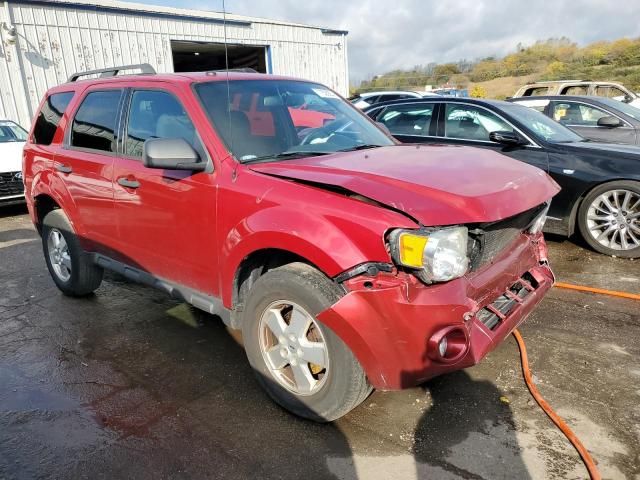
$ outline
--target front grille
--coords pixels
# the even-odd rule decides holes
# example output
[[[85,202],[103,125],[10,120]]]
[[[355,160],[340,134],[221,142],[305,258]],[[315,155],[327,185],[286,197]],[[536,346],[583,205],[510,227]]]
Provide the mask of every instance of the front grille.
[[[480,225],[474,229],[470,229],[470,251],[471,267],[473,271],[491,262],[503,251],[508,247],[513,244],[522,233],[545,208],[545,204],[536,207],[509,218],[493,223]]]
[[[5,197],[20,195],[24,193],[24,186],[22,178],[21,172],[4,172],[0,174],[0,198]]]
[[[516,282],[492,303],[483,308],[477,313],[476,318],[492,331],[502,323],[514,309],[518,305],[536,289],[540,286],[531,274],[527,272]]]

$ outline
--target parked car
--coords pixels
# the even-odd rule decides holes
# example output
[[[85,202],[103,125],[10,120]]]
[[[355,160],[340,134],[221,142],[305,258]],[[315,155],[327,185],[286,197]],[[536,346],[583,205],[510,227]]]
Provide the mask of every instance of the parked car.
[[[13,121],[5,120],[0,120],[0,207],[12,204],[24,203],[24,190],[22,170],[22,152],[28,134],[25,130]]]
[[[104,269],[112,269],[132,279],[155,286],[196,307],[219,316],[230,328],[241,329],[246,353],[260,383],[274,400],[297,415],[323,421],[337,419],[361,403],[374,388],[395,389],[413,386],[429,378],[476,364],[508,335],[540,301],[554,282],[541,232],[549,200],[560,189],[544,172],[493,152],[456,148],[420,148],[398,145],[363,114],[320,83],[248,73],[110,76],[118,69],[91,72],[102,77],[65,83],[47,92],[24,152],[28,210],[40,234],[47,266],[57,287],[69,296],[85,296],[100,287]],[[289,95],[312,96],[339,120],[299,133],[287,107]]]
[[[535,109],[576,132],[585,138],[601,142],[640,145],[640,109],[628,104],[611,99],[602,97],[574,96],[540,96],[542,97],[510,99],[509,101]]]
[[[442,87],[440,88],[436,88],[429,91],[433,94],[442,96],[453,97],[469,97],[469,93],[467,89],[462,89],[450,87]]]
[[[640,147],[588,142],[581,136],[533,109],[504,101],[469,99],[424,99],[389,102],[364,110],[372,119],[386,126],[393,135],[402,142],[447,144],[475,146],[501,153],[547,171],[562,188],[551,204],[546,225],[547,232],[570,236],[578,230],[591,247],[604,254],[633,258],[640,257]]]
[[[424,96],[419,93],[411,91],[376,91],[372,92],[367,92],[358,94],[349,98],[352,104],[358,108],[363,109],[375,104],[393,100],[413,98],[421,98]]]
[[[525,85],[517,90],[513,98],[536,96],[563,95],[582,96],[595,96],[611,98],[618,101],[628,103],[634,106],[640,107],[640,99],[637,93],[633,92],[617,82],[592,81],[582,80],[560,80],[556,81],[543,81]]]

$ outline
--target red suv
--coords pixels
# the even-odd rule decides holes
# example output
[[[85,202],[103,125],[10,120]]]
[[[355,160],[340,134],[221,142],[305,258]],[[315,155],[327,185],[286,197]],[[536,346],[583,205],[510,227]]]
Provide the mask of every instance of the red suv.
[[[321,421],[337,419],[361,403],[375,387],[386,390],[413,386],[432,377],[476,364],[521,323],[554,283],[541,231],[548,202],[559,188],[544,172],[490,151],[465,147],[398,145],[364,115],[328,88],[316,83],[267,75],[227,72],[160,75],[115,75],[115,68],[98,78],[78,80],[79,75],[46,93],[24,152],[24,175],[29,212],[40,233],[47,265],[55,284],[67,295],[84,297],[100,287],[105,268],[166,291],[174,297],[220,317],[230,328],[241,329],[247,356],[263,387],[275,401],[298,415]],[[328,120],[315,127],[297,125],[290,97],[304,98],[326,113]]]

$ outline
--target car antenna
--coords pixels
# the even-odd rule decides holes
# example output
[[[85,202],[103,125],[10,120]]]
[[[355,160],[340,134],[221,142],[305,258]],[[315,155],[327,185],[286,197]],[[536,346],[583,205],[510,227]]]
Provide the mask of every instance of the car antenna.
[[[225,61],[226,86],[227,88],[227,112],[228,128],[230,139],[229,138],[230,144],[229,146],[232,152],[233,150],[233,136],[234,138],[233,131],[231,120],[231,100],[230,95],[229,72],[229,59],[228,55],[227,34],[227,28],[226,7],[225,0],[222,0],[223,20],[223,35],[224,39]]]

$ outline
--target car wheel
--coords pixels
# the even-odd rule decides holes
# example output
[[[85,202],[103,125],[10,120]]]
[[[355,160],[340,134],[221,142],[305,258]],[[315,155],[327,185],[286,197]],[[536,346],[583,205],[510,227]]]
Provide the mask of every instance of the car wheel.
[[[68,219],[62,210],[53,210],[45,216],[42,226],[42,240],[44,253],[48,269],[57,287],[66,295],[79,297],[88,295],[94,291],[100,286],[103,276],[103,269],[95,265],[88,254],[82,249]]]
[[[243,338],[248,359],[260,383],[274,401],[286,409],[302,417],[322,422],[332,421],[344,415],[361,403],[371,393],[372,389],[361,366],[350,350],[334,332],[317,320],[316,315],[335,303],[341,296],[339,288],[319,271],[303,263],[294,263],[271,270],[260,277],[250,290],[243,314]]]
[[[633,181],[617,181],[601,185],[593,189],[585,198],[580,207],[578,217],[578,225],[581,233],[586,242],[598,252],[618,257],[633,258],[640,257],[640,183]]]

